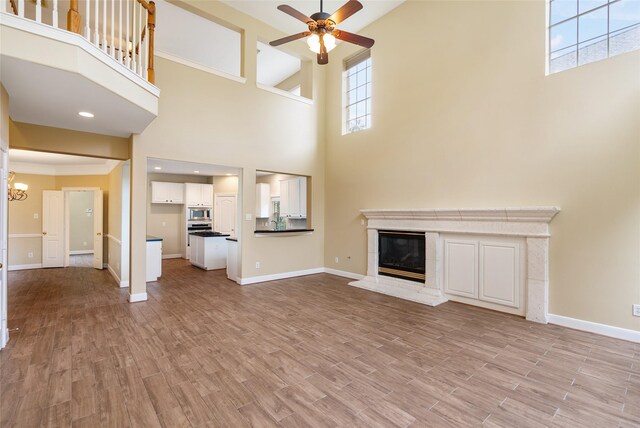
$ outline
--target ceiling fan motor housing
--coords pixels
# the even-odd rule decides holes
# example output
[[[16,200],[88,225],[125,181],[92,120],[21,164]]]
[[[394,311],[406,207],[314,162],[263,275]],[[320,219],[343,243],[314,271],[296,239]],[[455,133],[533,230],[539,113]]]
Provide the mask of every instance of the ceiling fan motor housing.
[[[315,33],[324,33],[333,31],[336,24],[332,20],[328,19],[331,15],[325,12],[318,12],[309,16],[316,22],[308,22],[309,30]]]

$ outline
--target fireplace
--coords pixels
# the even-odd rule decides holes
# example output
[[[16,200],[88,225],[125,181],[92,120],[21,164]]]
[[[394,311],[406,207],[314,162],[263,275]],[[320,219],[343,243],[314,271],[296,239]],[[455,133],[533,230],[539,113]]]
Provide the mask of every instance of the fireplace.
[[[389,231],[380,230],[378,234],[378,274],[386,276],[398,278],[425,284],[425,232],[419,232]]]

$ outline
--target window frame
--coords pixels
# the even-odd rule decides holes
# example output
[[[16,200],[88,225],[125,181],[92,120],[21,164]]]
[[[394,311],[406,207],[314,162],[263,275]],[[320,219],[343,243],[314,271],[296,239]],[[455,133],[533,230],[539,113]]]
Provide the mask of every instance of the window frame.
[[[371,53],[371,49],[364,49],[356,54],[343,60],[342,99],[342,135],[350,134],[371,129],[372,125],[372,93],[373,71]],[[365,71],[365,82],[361,85],[356,84],[355,88],[351,88],[349,84],[350,71],[366,62],[370,63],[362,70],[353,72],[353,75],[357,75],[360,71]],[[350,119],[349,113],[350,107],[357,108],[359,102],[364,102],[365,114]],[[364,127],[353,129],[349,129],[349,121],[363,119],[365,123]],[[352,89],[356,91],[356,101],[350,104],[349,93]],[[364,98],[357,97],[357,89],[364,87]]]

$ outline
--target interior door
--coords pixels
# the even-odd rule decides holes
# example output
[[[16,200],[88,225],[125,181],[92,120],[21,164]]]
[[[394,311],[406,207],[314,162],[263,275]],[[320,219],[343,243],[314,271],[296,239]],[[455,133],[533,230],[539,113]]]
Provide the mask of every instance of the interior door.
[[[97,269],[103,269],[103,198],[103,194],[102,190],[93,190],[93,196],[94,224],[93,228],[94,234],[94,243],[93,241],[94,252],[93,267]]]
[[[236,201],[237,199],[236,195],[215,195],[214,224],[214,230],[220,232],[231,235],[232,237],[236,237]]]
[[[46,189],[43,193],[42,228],[42,266],[46,268],[53,267],[63,267],[64,261],[64,191],[47,191]]]

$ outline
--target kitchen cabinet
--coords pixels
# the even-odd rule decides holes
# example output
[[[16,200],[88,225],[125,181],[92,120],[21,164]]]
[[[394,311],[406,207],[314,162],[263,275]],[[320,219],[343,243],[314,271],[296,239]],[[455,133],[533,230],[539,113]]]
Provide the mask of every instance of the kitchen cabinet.
[[[152,190],[152,203],[177,204],[184,204],[185,185],[183,183],[157,182],[151,182]]]
[[[150,236],[147,236],[146,243],[146,282],[156,281],[161,276],[162,270],[162,239]]]
[[[306,218],[307,214],[307,181],[306,177],[297,177],[292,179],[280,180],[280,198],[281,216],[292,218]]]
[[[227,244],[227,278],[235,282],[238,282],[238,262],[237,264],[238,256],[237,252],[238,250],[237,240],[233,238],[226,238]]]
[[[188,207],[213,207],[213,184],[191,183],[186,183],[186,199]]]
[[[191,264],[206,270],[223,269],[227,267],[227,243],[226,239],[229,235],[204,237],[195,235],[190,235],[190,260]]]
[[[270,185],[267,183],[256,183],[256,205],[255,218],[268,218],[270,215]]]
[[[524,289],[524,276],[521,268],[523,255],[520,249],[522,244],[514,240],[505,239],[501,240],[468,239],[446,238],[444,242],[444,289],[449,297],[458,296],[469,301],[460,300],[474,305],[474,301],[514,308],[518,311],[522,311],[521,297]]]

